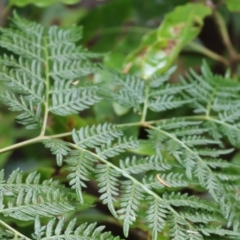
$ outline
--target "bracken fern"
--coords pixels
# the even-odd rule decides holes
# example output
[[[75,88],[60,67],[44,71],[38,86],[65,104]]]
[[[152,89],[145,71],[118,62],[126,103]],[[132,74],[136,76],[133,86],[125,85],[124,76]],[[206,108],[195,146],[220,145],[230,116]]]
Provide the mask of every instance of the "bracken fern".
[[[240,217],[239,190],[240,174],[233,174],[231,170],[240,168],[223,159],[225,155],[230,153],[240,145],[239,98],[240,85],[227,77],[221,77],[212,74],[205,62],[202,67],[202,76],[191,70],[188,76],[177,83],[168,83],[174,68],[161,75],[155,75],[148,79],[124,74],[103,68],[98,64],[91,61],[101,55],[91,53],[75,45],[81,39],[81,28],[77,27],[63,29],[55,26],[46,29],[42,26],[22,19],[15,14],[11,28],[1,30],[0,46],[7,49],[13,55],[3,55],[0,60],[1,67],[0,80],[8,90],[0,95],[1,101],[8,106],[10,111],[18,111],[17,121],[28,129],[39,128],[39,136],[2,149],[0,153],[41,141],[56,157],[57,164],[67,169],[66,186],[49,179],[42,180],[36,172],[25,175],[16,169],[5,181],[3,169],[0,173],[0,215],[23,221],[35,221],[35,229],[30,237],[13,229],[4,218],[0,222],[1,226],[0,233],[1,239],[11,239],[14,235],[21,239],[34,239],[38,240],[51,239],[109,239],[116,240],[121,238],[112,236],[109,232],[103,232],[104,228],[92,223],[78,224],[77,218],[65,223],[64,217],[67,213],[77,211],[78,207],[85,204],[84,196],[88,181],[95,181],[99,189],[99,200],[106,204],[112,214],[123,226],[124,237],[127,237],[132,224],[143,224],[150,230],[152,240],[161,239],[161,234],[167,232],[171,239],[177,240],[224,239],[239,239]],[[65,116],[84,110],[102,100],[110,100],[137,113],[140,121],[122,124],[108,123],[82,127],[66,133],[47,135],[49,114]],[[97,84],[85,76],[106,70],[110,76],[107,81]],[[128,135],[128,129],[134,127],[142,127],[147,135],[147,140]],[[172,109],[181,109],[182,105],[194,110],[191,116],[185,116],[185,111],[174,117]],[[138,154],[138,149],[147,145],[153,153]],[[159,119],[149,119],[148,112],[158,112]],[[42,226],[41,220],[50,217],[47,224]],[[200,194],[204,192],[208,199],[204,200]],[[200,197],[194,196],[197,190]]]

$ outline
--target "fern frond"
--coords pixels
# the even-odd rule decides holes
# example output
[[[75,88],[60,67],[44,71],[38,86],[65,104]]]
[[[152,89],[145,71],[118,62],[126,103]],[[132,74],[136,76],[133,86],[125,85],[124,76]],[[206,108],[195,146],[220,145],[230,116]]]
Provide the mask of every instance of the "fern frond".
[[[164,194],[163,197],[163,201],[176,207],[190,207],[194,209],[199,209],[206,210],[210,212],[213,211],[213,212],[217,210],[217,207],[213,205],[213,204],[206,201],[200,200],[199,198],[192,196],[188,196],[188,194],[172,193],[170,194]]]
[[[58,191],[52,191],[47,193],[43,195],[32,189],[29,189],[27,192],[23,189],[19,191],[16,197],[5,197],[3,192],[0,193],[0,214],[24,221],[33,220],[37,215],[47,217],[51,217],[61,215],[66,212],[71,211],[75,209],[70,203],[64,195],[65,194]],[[6,198],[6,206],[4,203]]]
[[[43,96],[44,84],[42,81],[38,81],[38,79],[35,79],[33,75],[29,75],[24,71],[19,70],[17,71],[9,70],[5,68],[4,67],[0,73],[0,78],[5,84],[7,86],[12,90],[18,93],[25,94],[25,99],[29,99],[33,101],[41,103],[44,102]],[[29,78],[31,78],[30,84],[29,82]],[[34,62],[31,64],[34,65]],[[32,69],[33,71],[36,69]]]
[[[223,222],[224,222],[224,218],[221,217],[213,214],[213,213],[204,212],[198,211],[199,212],[188,211],[185,209],[181,212],[179,212],[180,216],[181,216],[185,219],[189,219],[188,220],[195,223],[208,224],[212,222],[220,224]]]
[[[128,139],[124,138],[119,138],[118,142],[115,144],[111,144],[111,142],[106,143],[108,144],[103,145],[102,144],[100,148],[98,147],[96,148],[96,152],[100,157],[105,159],[113,157],[120,154],[121,153],[126,151],[126,149],[132,149],[136,148],[139,144],[138,145],[138,141],[133,138]]]
[[[149,102],[148,107],[153,111],[158,112],[172,109],[177,108],[187,103],[189,103],[189,100],[184,100],[180,98],[175,98],[174,96],[170,95],[162,95],[164,96],[159,96],[155,98],[157,99],[151,100]]]
[[[0,100],[8,106],[9,106],[9,110],[14,111],[18,111],[22,112],[21,114],[17,116],[17,118],[18,122],[24,125],[27,125],[26,129],[29,129],[40,128],[42,121],[41,110],[42,112],[41,104],[35,104],[31,99],[27,100],[22,96],[21,95],[18,99],[14,94],[10,94],[9,92],[4,93],[6,94],[0,94]]]
[[[46,148],[50,148],[51,152],[55,155],[56,155],[56,159],[58,166],[60,166],[62,165],[63,157],[67,155],[70,151],[71,150],[67,145],[67,143],[59,139],[51,139],[47,140],[44,140],[43,143],[44,144]]]
[[[66,195],[68,191],[68,190],[62,186],[55,180],[55,181],[51,179],[40,182],[40,178],[41,176],[37,172],[33,172],[29,174],[25,177],[22,172],[18,169],[16,170],[15,170],[11,173],[6,181],[4,179],[4,170],[0,171],[0,188],[4,195],[8,196],[12,196],[19,193],[19,192],[23,190],[27,192],[31,190],[38,192],[40,194],[46,194],[50,191],[56,191],[60,190],[65,192]]]
[[[120,208],[117,212],[119,215],[119,219],[124,221],[123,222],[123,230],[125,237],[127,237],[129,232],[129,228],[132,223],[136,221],[137,216],[137,212],[139,209],[140,202],[143,198],[143,196],[142,189],[137,185],[133,182],[129,181],[125,181],[122,183],[123,195],[120,201]]]
[[[134,76],[121,75],[118,73],[114,73],[110,76],[112,77],[111,84],[111,88],[110,90],[108,85],[105,91],[103,88],[102,92],[103,96],[106,96],[115,101],[121,105],[133,108],[140,112],[141,106],[140,106],[144,101],[144,91],[145,85],[143,80]]]
[[[109,209],[113,215],[118,219],[117,214],[114,207],[114,202],[118,201],[116,199],[119,195],[119,191],[118,186],[119,188],[119,182],[118,178],[120,175],[118,172],[106,165],[100,164],[102,165],[98,165],[96,170],[97,176],[97,180],[99,188],[99,193],[101,193],[101,195],[99,199],[102,200],[103,204],[107,204]]]
[[[105,123],[107,124],[100,124],[96,126],[89,127],[89,126],[82,128],[76,132],[75,128],[72,132],[72,136],[74,141],[77,146],[84,148],[88,147],[93,148],[103,144],[105,144],[113,140],[122,136],[124,134],[118,129],[117,129],[116,125]]]
[[[13,55],[4,55],[0,60],[2,65],[0,73],[0,80],[13,92],[1,95],[1,101],[5,104],[9,106],[11,111],[19,111],[23,113],[17,118],[19,123],[26,125],[29,129],[41,127],[42,123],[47,124],[41,120],[46,119],[49,112],[60,115],[67,115],[78,112],[90,107],[101,99],[97,93],[98,89],[96,86],[91,88],[77,86],[72,82],[99,70],[99,64],[92,64],[90,59],[99,57],[99,55],[90,53],[80,47],[76,47],[76,42],[81,38],[82,32],[81,28],[75,27],[64,29],[55,26],[45,29],[42,25],[30,22],[20,18],[15,13],[12,22],[11,28],[0,28],[1,33],[0,46],[15,54]],[[71,82],[71,86],[66,84],[61,84],[58,82]]]
[[[195,183],[197,182],[189,181],[183,174],[177,173],[172,173],[172,172],[168,174],[160,174],[145,176],[143,179],[143,181],[144,185],[150,189],[160,189],[166,187],[186,187],[191,185],[192,184],[198,185]],[[160,182],[157,177],[158,176],[161,180],[163,182]]]
[[[153,76],[152,77],[150,80],[150,87],[153,88],[157,88],[162,85],[167,81],[171,78],[170,77],[176,69],[176,66],[174,66],[172,67],[162,74],[161,75],[157,75],[157,74]]]
[[[40,30],[37,36],[31,33],[31,36],[22,29],[19,31],[11,29],[0,28],[0,32],[2,33],[0,44],[1,47],[5,48],[14,53],[17,53],[27,59],[34,59],[39,61],[40,62],[44,63],[43,52],[44,49],[42,45],[43,35],[42,37],[43,31],[43,26],[39,25],[37,25],[39,29],[41,29]],[[28,22],[31,26],[32,25],[31,29],[36,26],[36,24]]]
[[[52,104],[49,109],[49,111],[58,115],[64,116],[76,113],[85,109],[101,100],[101,98],[97,96],[97,89],[86,89],[82,90],[78,89],[75,89],[75,91],[65,91],[57,94],[53,93],[52,96]]]
[[[56,224],[56,219],[54,219],[50,220],[46,226],[42,226],[40,222],[39,217],[38,216],[35,220],[35,230],[33,234],[32,235],[35,240],[40,240],[38,239],[44,240],[51,239],[56,240],[60,239],[69,240],[74,240],[72,239],[79,240],[121,240],[119,239],[121,238],[112,236],[110,232],[103,232],[104,228],[103,226],[96,227],[96,223],[88,224],[81,224],[80,226],[76,227],[76,219],[71,220],[68,224],[65,224],[65,220],[64,218],[60,219]]]
[[[49,73],[49,74],[54,80],[59,79],[59,78],[63,80],[65,79],[76,80],[85,76],[89,75],[89,74],[98,72],[100,68],[99,65],[100,64],[94,64],[87,62],[85,62],[73,60],[72,61],[66,62],[60,62],[54,61],[52,67],[52,68]]]
[[[138,158],[135,156],[131,158],[128,157],[124,160],[120,160],[120,166],[124,171],[128,173],[137,174],[153,170],[158,171],[164,171],[169,170],[173,167],[171,165],[166,162],[165,162],[162,160],[157,156],[153,156],[140,159],[136,159]]]
[[[201,233],[200,232],[190,228],[183,222],[183,217],[178,215],[172,214],[168,217],[168,221],[170,228],[170,235],[172,238],[172,240],[184,240],[188,239],[195,240],[202,240],[204,239]]]
[[[158,233],[162,231],[164,229],[167,216],[168,212],[168,204],[164,204],[161,200],[161,203],[158,198],[150,197],[150,198],[146,200],[149,202],[149,206],[147,212],[147,216],[146,220],[148,223],[149,228],[152,230],[152,238],[153,240],[157,240],[158,238]]]
[[[72,151],[70,156],[65,160],[68,164],[68,169],[70,172],[69,176],[68,174],[69,184],[73,190],[74,189],[75,189],[79,200],[82,205],[84,201],[82,194],[82,188],[86,188],[86,186],[85,181],[89,181],[88,177],[93,170],[93,163],[97,161],[96,158],[95,158],[88,153],[84,151],[80,151],[76,150],[77,151]]]

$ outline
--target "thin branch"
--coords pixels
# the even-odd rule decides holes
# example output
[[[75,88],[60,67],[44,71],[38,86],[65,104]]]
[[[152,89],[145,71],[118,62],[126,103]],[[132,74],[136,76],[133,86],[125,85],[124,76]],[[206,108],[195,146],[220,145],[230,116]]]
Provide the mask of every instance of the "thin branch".
[[[201,45],[193,42],[191,42],[186,45],[188,46],[194,50],[201,53],[206,56],[210,58],[220,62],[224,64],[227,67],[229,67],[230,63],[229,63],[228,59],[227,59],[216,53]]]
[[[213,16],[218,27],[219,31],[220,35],[221,34],[223,42],[225,45],[230,55],[231,59],[235,60],[235,59],[239,57],[237,57],[237,53],[232,44],[230,39],[226,25],[224,20],[220,13],[216,11],[215,10]]]
[[[49,136],[41,136],[41,135],[35,138],[30,139],[19,143],[14,144],[10,146],[0,149],[0,154],[8,151],[11,151],[18,148],[32,144],[40,142],[44,140],[51,139],[60,138],[64,137],[71,136],[71,132],[67,132],[67,133],[58,134]]]
[[[5,223],[1,220],[0,221],[0,225],[1,225],[7,229],[14,233],[14,236],[18,236],[24,239],[25,240],[32,240],[29,238],[17,231],[13,228],[7,224]]]
[[[143,111],[142,115],[141,122],[145,122],[146,120],[148,106],[148,102],[149,94],[148,96],[149,92],[149,87],[147,86],[145,90],[145,98],[143,107]]]

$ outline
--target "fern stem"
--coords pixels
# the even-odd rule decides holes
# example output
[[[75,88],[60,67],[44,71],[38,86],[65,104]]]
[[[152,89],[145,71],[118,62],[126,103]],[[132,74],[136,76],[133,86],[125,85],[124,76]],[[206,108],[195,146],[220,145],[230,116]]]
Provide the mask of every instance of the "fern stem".
[[[45,105],[45,107],[43,123],[41,131],[40,136],[44,136],[46,130],[47,124],[48,115],[49,109],[49,94],[50,82],[49,84],[50,78],[49,60],[48,46],[47,39],[45,36],[44,41],[44,45],[45,63],[45,72],[46,76],[45,81],[45,93],[46,97],[44,105]]]
[[[49,136],[39,136],[35,138],[30,139],[19,143],[14,144],[10,146],[0,149],[0,154],[5,152],[9,151],[25,146],[36,143],[41,142],[43,140],[59,138],[70,136],[71,136],[72,133],[71,132],[67,132],[67,133],[58,134]]]
[[[1,225],[7,229],[14,233],[15,237],[17,236],[21,237],[25,240],[32,240],[29,238],[17,231],[13,228],[1,220],[0,221],[0,225]]]
[[[226,25],[222,16],[219,12],[215,11],[214,12],[213,16],[218,27],[220,33],[222,37],[222,39],[230,55],[230,60],[234,60],[238,58],[236,51],[233,46],[230,39],[227,29]]]
[[[149,92],[149,86],[146,86],[145,93],[145,97],[143,111],[142,115],[141,122],[145,122],[147,113],[148,106],[148,102],[149,94],[148,96]]]
[[[118,124],[117,127],[121,128],[128,127],[137,126],[141,126],[142,124],[142,122],[134,122],[132,123]]]
[[[86,152],[99,160],[103,163],[114,169],[122,175],[130,180],[135,184],[139,186],[147,193],[165,204],[166,200],[162,199],[159,195],[150,189],[140,182],[138,180],[127,173],[122,169],[116,166],[110,162],[105,159],[102,158],[96,154],[92,152],[82,148],[72,143],[68,143],[69,146],[76,149],[81,151],[82,152]],[[179,213],[172,207],[169,204],[168,208],[172,213],[179,217],[181,217]],[[189,228],[189,229],[193,230],[197,232],[197,230],[186,220],[185,219],[186,224]]]
[[[198,52],[203,54],[208,57],[213,59],[222,63],[227,67],[229,67],[229,65],[230,65],[228,60],[220,55],[199,44],[192,42],[188,43],[187,46],[188,46],[192,49]]]

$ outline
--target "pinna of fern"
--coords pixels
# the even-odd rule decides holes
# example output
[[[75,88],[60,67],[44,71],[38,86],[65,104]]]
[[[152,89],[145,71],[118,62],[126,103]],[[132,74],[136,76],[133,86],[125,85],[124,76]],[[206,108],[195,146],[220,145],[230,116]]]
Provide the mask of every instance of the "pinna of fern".
[[[112,71],[107,83],[102,83],[101,88],[97,85],[83,81],[83,77],[98,70],[98,65],[92,64],[90,60],[98,56],[77,47],[76,43],[81,37],[81,29],[77,27],[62,29],[54,26],[47,29],[38,24],[29,22],[20,18],[15,13],[11,29],[1,29],[0,46],[11,51],[14,55],[4,55],[0,60],[1,64],[0,80],[9,88],[9,92],[1,95],[1,100],[10,107],[10,110],[21,112],[16,119],[29,128],[41,127],[40,137],[33,141],[42,141],[56,156],[58,165],[66,164],[69,173],[67,179],[70,189],[51,182],[39,182],[37,175],[33,173],[28,176],[24,182],[19,172],[15,171],[5,183],[1,174],[0,214],[23,220],[33,220],[36,216],[34,239],[60,239],[116,239],[92,224],[85,224],[75,228],[75,219],[63,228],[64,220],[60,220],[54,230],[55,220],[50,220],[46,226],[41,226],[39,218],[56,216],[74,210],[77,205],[84,203],[84,192],[87,186],[86,182],[92,180],[98,184],[101,201],[106,204],[114,217],[123,224],[124,236],[128,237],[131,225],[143,223],[147,226],[153,240],[157,240],[163,232],[168,231],[171,238],[175,240],[184,239],[216,239],[220,237],[227,239],[237,239],[240,220],[239,198],[236,191],[239,187],[239,177],[228,172],[234,166],[221,158],[233,150],[225,148],[222,140],[226,136],[235,147],[239,140],[235,130],[239,131],[238,114],[236,110],[239,105],[237,99],[239,86],[231,81],[213,75],[205,63],[203,67],[203,77],[192,72],[183,82],[173,83],[168,82],[172,69],[162,75],[155,75],[148,79],[122,74]],[[107,123],[75,129],[70,133],[50,136],[45,136],[48,114],[66,115],[79,112],[98,102],[101,98],[114,101],[140,114],[138,122],[119,125]],[[152,147],[154,154],[141,156],[129,152],[142,146],[142,139],[126,136],[127,128],[137,126],[144,128],[148,135],[147,141]],[[148,120],[148,112],[152,111],[163,115],[170,110],[177,109],[184,105],[193,108],[196,115],[154,120]],[[208,193],[209,201],[191,195],[193,188]],[[190,196],[177,192],[181,189],[190,191]],[[58,138],[71,135],[72,141],[63,140]],[[69,194],[75,196],[74,200],[63,195]],[[231,109],[226,108],[232,104]]]
[[[30,128],[41,128],[45,129],[48,114],[52,113],[64,116],[81,111],[87,108],[100,100],[100,98],[97,94],[98,87],[88,84],[88,86],[78,85],[83,77],[95,72],[99,69],[99,65],[91,63],[91,59],[99,55],[90,53],[81,47],[76,47],[76,42],[80,40],[82,33],[80,27],[73,27],[66,29],[61,29],[55,26],[46,29],[41,25],[22,19],[15,13],[12,23],[11,28],[0,28],[1,36],[0,46],[10,51],[14,55],[3,55],[0,60],[1,66],[0,81],[4,83],[10,90],[5,93],[1,93],[0,99],[8,106],[10,110],[22,112],[17,117],[18,122]]]

